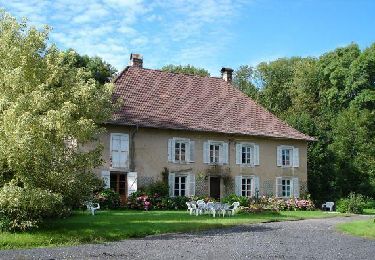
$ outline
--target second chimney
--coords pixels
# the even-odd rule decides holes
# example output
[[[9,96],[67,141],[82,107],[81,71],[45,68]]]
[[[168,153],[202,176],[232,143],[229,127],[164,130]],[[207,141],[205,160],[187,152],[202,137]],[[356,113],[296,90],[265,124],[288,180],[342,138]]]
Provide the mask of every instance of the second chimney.
[[[130,66],[142,68],[143,66],[143,58],[141,54],[133,54],[133,52],[130,56]]]
[[[232,82],[232,77],[233,69],[229,68],[224,68],[224,66],[221,70],[221,72],[223,80],[224,80],[230,83]]]

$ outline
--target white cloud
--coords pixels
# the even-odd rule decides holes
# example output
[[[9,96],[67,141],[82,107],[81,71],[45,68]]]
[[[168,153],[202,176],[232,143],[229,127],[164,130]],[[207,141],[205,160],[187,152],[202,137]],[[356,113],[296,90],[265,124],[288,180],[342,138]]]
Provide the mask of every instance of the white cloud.
[[[247,1],[213,0],[169,0],[148,2],[141,0],[54,0],[16,0],[5,2],[5,9],[18,17],[28,17],[32,24],[39,26],[43,24],[48,24],[52,26],[51,39],[62,49],[71,48],[76,49],[80,54],[96,55],[101,57],[119,69],[127,65],[130,52],[137,52],[142,53],[145,59],[145,66],[161,67],[166,64],[190,64],[216,70],[220,60],[220,54],[230,45],[232,38],[229,28],[232,20],[236,18],[240,9]]]

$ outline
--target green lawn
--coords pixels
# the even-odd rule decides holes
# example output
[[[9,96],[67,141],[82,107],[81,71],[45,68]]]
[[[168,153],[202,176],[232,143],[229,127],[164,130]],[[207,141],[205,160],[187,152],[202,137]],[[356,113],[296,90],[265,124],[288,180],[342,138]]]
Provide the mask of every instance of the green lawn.
[[[339,230],[345,233],[353,235],[358,236],[375,239],[375,223],[374,219],[369,219],[371,220],[361,221],[354,221],[352,222],[339,224],[337,227],[338,229]]]
[[[226,227],[239,224],[302,219],[313,218],[332,217],[340,214],[331,214],[319,211],[296,211],[275,213],[247,214],[239,214],[233,217],[215,218],[207,215],[199,216],[191,216],[185,211],[153,211],[147,212],[124,210],[116,211],[99,211],[94,217],[85,212],[75,212],[74,215],[66,219],[55,220],[48,222],[39,229],[32,232],[18,233],[0,233],[0,249],[43,247],[69,245],[75,245],[85,243],[98,243],[108,241],[113,241],[135,237],[142,237],[148,235],[172,232],[197,231],[206,229]]]

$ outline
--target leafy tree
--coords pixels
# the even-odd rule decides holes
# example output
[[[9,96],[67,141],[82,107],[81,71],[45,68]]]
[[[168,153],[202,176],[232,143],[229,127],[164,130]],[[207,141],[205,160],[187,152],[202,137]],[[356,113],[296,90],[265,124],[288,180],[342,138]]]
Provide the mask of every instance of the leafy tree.
[[[198,68],[191,65],[175,65],[169,64],[171,65],[167,65],[161,68],[161,70],[175,73],[179,73],[191,75],[196,75],[206,77],[210,76],[210,73],[206,70],[202,68]]]
[[[346,196],[352,191],[370,196],[375,196],[374,152],[375,130],[375,43],[361,52],[357,44],[353,43],[345,47],[338,48],[317,58],[284,58],[266,63],[260,63],[257,67],[241,66],[234,75],[240,75],[234,82],[242,91],[297,129],[309,135],[317,137],[317,141],[309,143],[308,150],[308,187],[314,199],[318,201],[330,200]],[[253,85],[257,87],[256,95],[246,89]]]
[[[258,98],[258,89],[254,82],[255,79],[254,72],[253,68],[247,65],[243,66],[239,66],[241,67],[235,71],[233,80],[233,84],[243,92],[255,100]]]
[[[43,190],[61,195],[66,206],[71,207],[85,199],[100,182],[92,172],[93,168],[101,164],[101,145],[88,146],[83,150],[82,146],[88,143],[96,142],[96,137],[104,130],[99,126],[108,119],[112,112],[111,95],[113,86],[109,84],[102,85],[95,81],[90,70],[84,67],[76,67],[77,54],[70,51],[62,53],[53,45],[47,48],[48,28],[40,31],[33,27],[28,27],[24,21],[20,23],[4,11],[0,11],[0,165],[0,186],[8,183],[29,189]]]
[[[70,49],[63,53],[66,55],[66,62],[69,64],[74,66],[78,68],[86,68],[91,73],[91,77],[93,78],[101,84],[109,83],[113,76],[116,74],[117,70],[111,65],[102,60],[100,57],[90,57],[87,55],[81,55],[76,52],[72,49]]]

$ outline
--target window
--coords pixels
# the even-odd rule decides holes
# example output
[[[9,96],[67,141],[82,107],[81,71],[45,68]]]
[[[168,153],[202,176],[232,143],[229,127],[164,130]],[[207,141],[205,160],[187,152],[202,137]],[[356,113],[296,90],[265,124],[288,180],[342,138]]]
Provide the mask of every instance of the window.
[[[251,197],[252,193],[251,187],[252,185],[252,178],[248,177],[243,177],[242,180],[242,190],[241,192],[242,196]]]
[[[187,142],[183,141],[175,141],[175,162],[186,162],[186,158]]]
[[[241,159],[242,157],[241,163],[244,164],[251,164],[252,148],[250,145],[243,145],[242,148],[242,155]]]
[[[176,176],[174,182],[174,196],[185,196],[186,192],[186,184],[187,176]]]
[[[254,143],[238,142],[240,143],[236,143],[236,164],[241,165],[254,167],[253,166],[259,165],[259,145],[258,145]]]
[[[124,168],[128,167],[129,142],[129,138],[128,134],[111,134],[111,166],[115,168]]]
[[[203,159],[204,163],[211,164],[209,163],[216,164],[227,164],[228,162],[228,143],[226,143],[222,141],[205,141],[203,145]]]
[[[284,148],[283,150],[282,148],[282,153],[281,157],[282,161],[282,166],[291,166],[291,158],[293,150],[290,148]]]
[[[168,140],[168,162],[177,163],[190,163],[194,162],[194,152],[195,142],[190,140],[191,139],[183,138],[179,138],[175,137]]]
[[[282,185],[281,183],[282,189],[282,197],[290,197],[291,195],[291,180],[289,179],[282,179]]]
[[[277,166],[282,167],[299,167],[299,148],[298,148],[291,146],[282,145],[277,147]]]
[[[279,197],[287,198],[291,197],[298,198],[299,196],[300,190],[299,181],[298,177],[295,177],[292,176],[288,177],[276,177],[276,196]]]
[[[220,149],[220,145],[216,144],[211,144],[210,147],[210,163],[219,163],[219,159],[220,157],[219,153]]]

